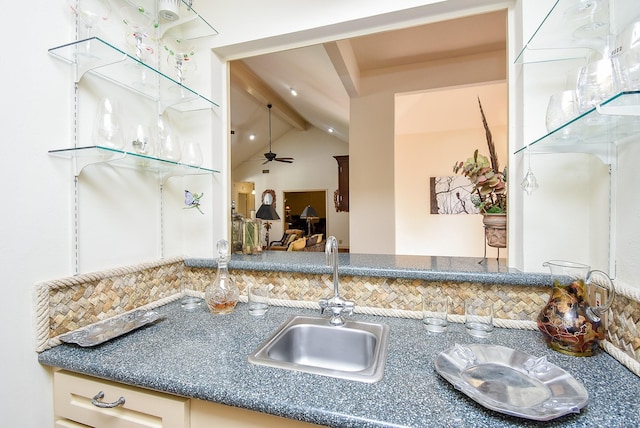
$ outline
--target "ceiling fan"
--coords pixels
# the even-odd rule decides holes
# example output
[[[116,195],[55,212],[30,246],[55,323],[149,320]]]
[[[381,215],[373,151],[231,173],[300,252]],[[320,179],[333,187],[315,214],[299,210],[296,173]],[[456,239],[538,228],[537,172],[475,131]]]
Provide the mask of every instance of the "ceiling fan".
[[[278,158],[276,153],[273,153],[271,149],[272,141],[272,136],[271,138],[272,131],[271,118],[271,114],[272,104],[268,104],[267,106],[269,109],[269,152],[263,154],[266,160],[263,163],[263,165],[275,160],[275,161],[287,163],[292,163],[294,159],[289,157]]]

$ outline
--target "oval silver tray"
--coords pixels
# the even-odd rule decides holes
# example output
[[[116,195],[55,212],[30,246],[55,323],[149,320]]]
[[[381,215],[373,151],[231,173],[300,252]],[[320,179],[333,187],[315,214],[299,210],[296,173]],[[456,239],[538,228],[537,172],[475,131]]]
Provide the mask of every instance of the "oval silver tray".
[[[547,421],[571,413],[577,413],[588,403],[588,393],[582,384],[561,368],[547,361],[546,356],[537,358],[523,352],[499,345],[476,344],[456,345],[436,356],[435,365],[437,372],[457,389],[485,407],[506,414],[539,421]]]
[[[59,336],[60,340],[67,343],[74,343],[84,347],[89,347],[97,345],[158,320],[160,316],[158,312],[140,309],[95,323],[81,329],[70,332]]]

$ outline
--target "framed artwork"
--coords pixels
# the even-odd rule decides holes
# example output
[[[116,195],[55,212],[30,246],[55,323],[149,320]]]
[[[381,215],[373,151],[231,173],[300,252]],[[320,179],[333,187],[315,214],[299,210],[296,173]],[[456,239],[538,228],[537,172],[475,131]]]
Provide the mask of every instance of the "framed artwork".
[[[430,177],[430,214],[479,214],[479,209],[471,202],[471,193],[474,187],[467,177],[457,175],[455,176]]]

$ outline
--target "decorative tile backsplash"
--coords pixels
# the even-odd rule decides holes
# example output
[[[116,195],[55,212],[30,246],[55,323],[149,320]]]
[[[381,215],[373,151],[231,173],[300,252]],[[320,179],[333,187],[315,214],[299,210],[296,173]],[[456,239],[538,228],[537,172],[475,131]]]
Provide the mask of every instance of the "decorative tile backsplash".
[[[59,335],[143,306],[155,307],[178,298],[182,283],[187,289],[202,293],[215,276],[215,269],[186,267],[180,257],[152,263],[44,282],[36,285],[37,347],[38,352],[60,344]],[[550,296],[550,287],[458,282],[432,282],[424,280],[353,276],[341,276],[340,291],[343,296],[356,302],[356,308],[387,310],[393,312],[393,316],[419,316],[421,293],[428,295],[439,289],[451,298],[453,318],[461,319],[463,312],[463,302],[467,297],[494,301],[496,326],[516,328],[535,328],[535,319]],[[246,284],[256,282],[272,285],[272,298],[279,300],[314,302],[333,293],[332,275],[240,270],[231,270],[242,293],[246,296]],[[633,371],[638,374],[635,365],[640,363],[640,303],[633,293],[618,293],[609,311],[608,342],[606,350],[628,366],[624,360],[629,359],[634,366]]]
[[[41,351],[59,344],[57,336],[140,307],[163,301],[180,291],[180,281],[184,267],[182,259],[177,258],[154,263],[116,269],[96,273],[80,275],[36,284],[37,350]]]

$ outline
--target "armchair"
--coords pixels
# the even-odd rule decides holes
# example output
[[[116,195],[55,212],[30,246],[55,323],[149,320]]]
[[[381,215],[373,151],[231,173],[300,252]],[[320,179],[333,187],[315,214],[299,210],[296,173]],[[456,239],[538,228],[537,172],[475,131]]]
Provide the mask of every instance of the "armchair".
[[[268,249],[271,250],[282,251],[286,251],[290,244],[292,242],[299,238],[303,236],[303,231],[299,229],[287,229],[284,233],[281,239],[277,241],[272,241],[269,245]]]

